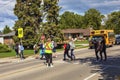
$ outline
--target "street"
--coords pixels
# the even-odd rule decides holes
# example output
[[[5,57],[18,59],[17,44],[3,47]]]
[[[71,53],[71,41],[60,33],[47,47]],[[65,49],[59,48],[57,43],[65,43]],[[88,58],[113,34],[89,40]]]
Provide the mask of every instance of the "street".
[[[0,64],[0,80],[120,80],[118,79],[120,76],[120,46],[118,45],[114,45],[113,47],[107,48],[107,52],[108,60],[106,61],[102,61],[96,62],[95,54],[94,49],[89,49],[87,48],[83,49],[75,50],[76,60],[74,61],[66,60],[68,61],[63,61],[63,52],[59,53],[57,58],[53,58],[54,67],[46,67],[45,63],[44,65],[45,60],[35,59],[28,60],[26,61],[22,60],[18,62],[14,62],[2,64]]]

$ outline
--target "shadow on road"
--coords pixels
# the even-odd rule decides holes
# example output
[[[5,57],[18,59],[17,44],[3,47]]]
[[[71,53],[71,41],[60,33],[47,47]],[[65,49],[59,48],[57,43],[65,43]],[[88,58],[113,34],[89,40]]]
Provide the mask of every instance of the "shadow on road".
[[[101,79],[97,79],[100,80],[120,80],[120,55],[118,56],[114,56],[116,57],[110,56],[109,55],[107,61],[96,61],[96,58],[95,57],[81,58],[76,59],[75,61],[79,61],[81,63],[88,63],[90,67],[91,66],[92,66],[96,67],[90,72],[93,73],[100,73],[101,76],[99,76],[103,78]]]

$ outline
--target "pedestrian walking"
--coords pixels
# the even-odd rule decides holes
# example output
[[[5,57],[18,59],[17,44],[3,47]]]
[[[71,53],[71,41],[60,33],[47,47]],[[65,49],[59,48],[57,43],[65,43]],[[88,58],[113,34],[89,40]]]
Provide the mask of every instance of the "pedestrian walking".
[[[53,58],[56,58],[57,56],[56,51],[57,43],[54,41],[52,41],[53,49],[52,48],[53,54]]]
[[[75,45],[73,40],[71,38],[69,43],[70,45],[70,51],[72,60],[75,60],[74,49],[75,49]]]
[[[37,54],[38,50],[38,48],[37,44],[34,44],[33,48],[34,50],[34,54]]]
[[[20,56],[21,60],[25,58],[24,55],[24,48],[21,42],[19,45],[19,51],[18,49]]]
[[[100,54],[101,60],[103,60],[103,55],[104,57],[104,61],[108,60],[107,59],[106,49],[106,45],[105,42],[106,44],[104,37],[102,37],[101,45],[101,49]]]
[[[37,42],[35,45],[34,43],[33,50],[34,48],[35,59],[38,59],[40,57],[37,55],[38,51],[38,47],[39,49]]]
[[[52,52],[53,46],[51,42],[51,40],[52,39],[48,38],[46,43],[45,44],[45,51],[46,59],[46,63],[47,67],[50,67],[48,66],[53,67],[52,56]]]
[[[64,52],[64,58],[63,59],[64,61],[68,59],[66,59],[66,54],[67,56],[67,57],[71,59],[72,61],[72,57],[69,55],[70,45],[67,40],[66,42],[65,40],[64,46],[63,44]]]
[[[43,60],[45,57],[45,45],[43,40],[40,44],[40,57],[41,55],[40,59]]]
[[[96,40],[93,41],[95,52],[97,62],[99,59],[99,55],[98,55],[100,51],[100,42]]]
[[[19,53],[18,52],[18,43],[16,43],[14,47],[16,53],[16,57],[18,57]]]

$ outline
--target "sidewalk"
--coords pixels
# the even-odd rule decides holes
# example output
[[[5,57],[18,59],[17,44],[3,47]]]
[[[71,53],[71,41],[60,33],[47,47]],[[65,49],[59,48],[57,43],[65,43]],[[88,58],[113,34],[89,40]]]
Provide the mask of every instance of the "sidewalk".
[[[34,54],[33,56],[29,56],[22,60],[18,57],[17,59],[14,55],[14,57],[0,58],[0,64],[10,63],[15,62],[24,61],[31,60],[36,58]],[[59,55],[65,53],[63,51],[59,51],[55,53]],[[75,51],[83,50],[87,48],[83,48],[81,49],[75,49]],[[38,56],[39,56],[39,55],[38,54]]]
[[[33,56],[28,56],[30,57],[26,57],[26,58],[22,60],[18,57],[19,58],[13,57],[1,58],[0,59],[0,64],[2,64],[14,62],[24,61],[34,59],[36,58]]]

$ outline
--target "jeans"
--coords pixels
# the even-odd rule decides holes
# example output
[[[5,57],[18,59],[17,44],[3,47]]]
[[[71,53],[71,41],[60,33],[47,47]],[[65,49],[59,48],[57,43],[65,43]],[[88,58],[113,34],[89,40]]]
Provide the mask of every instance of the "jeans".
[[[20,57],[22,59],[24,59],[23,50],[21,50]]]
[[[71,51],[71,58],[72,60],[76,58],[75,57],[74,52],[73,54],[74,49],[69,50]]]
[[[65,50],[64,53],[64,59],[65,61],[66,57],[67,54],[68,58],[72,59],[72,58],[69,54],[69,50]]]

